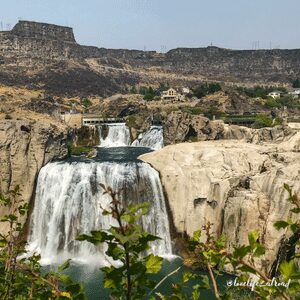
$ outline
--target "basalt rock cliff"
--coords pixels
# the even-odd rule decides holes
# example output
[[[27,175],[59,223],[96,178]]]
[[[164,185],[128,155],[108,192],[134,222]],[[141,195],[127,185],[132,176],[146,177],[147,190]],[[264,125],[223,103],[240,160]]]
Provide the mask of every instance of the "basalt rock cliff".
[[[290,50],[233,50],[214,47],[200,48],[180,48],[171,50],[165,54],[152,51],[117,49],[108,49],[79,45],[75,40],[72,28],[48,24],[25,21],[20,21],[11,31],[0,32],[0,83],[10,85],[25,85],[31,87],[44,87],[49,93],[75,95],[75,94],[108,96],[118,92],[123,92],[131,86],[138,84],[158,84],[162,82],[174,86],[183,84],[192,86],[204,80],[216,80],[233,83],[256,84],[254,83],[267,84],[281,82],[289,82],[300,74],[300,49]]]

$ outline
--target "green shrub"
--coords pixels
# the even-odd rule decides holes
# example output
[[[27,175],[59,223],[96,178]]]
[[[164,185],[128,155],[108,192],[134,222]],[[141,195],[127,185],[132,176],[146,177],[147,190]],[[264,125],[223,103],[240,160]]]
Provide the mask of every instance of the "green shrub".
[[[81,100],[81,104],[86,108],[90,107],[91,105],[92,107],[92,103],[91,100],[87,99],[89,98],[84,98],[82,99]]]
[[[275,98],[269,97],[271,98],[268,98],[265,102],[264,106],[268,108],[280,108],[281,106],[280,102]]]
[[[102,213],[105,215],[110,215],[115,221],[118,226],[111,226],[108,230],[92,231],[91,235],[83,234],[78,236],[76,240],[83,241],[87,241],[95,245],[106,243],[108,247],[106,254],[116,261],[121,261],[122,265],[117,267],[113,266],[100,268],[104,273],[104,287],[110,289],[112,299],[124,299],[128,300],[139,299],[145,299],[145,296],[155,287],[156,283],[151,279],[151,275],[158,273],[161,269],[163,258],[152,254],[141,256],[150,248],[149,243],[160,238],[143,231],[139,223],[142,216],[148,213],[149,207],[149,203],[141,203],[137,205],[128,204],[127,210],[123,208],[119,197],[119,193],[113,191],[110,187],[106,188],[104,185],[100,184],[103,189],[111,198],[110,207]]]
[[[224,116],[225,115],[224,112],[220,111],[217,107],[211,106],[210,108],[204,111],[204,116],[212,120],[215,115],[216,118],[220,118]]]
[[[93,147],[79,146],[74,146],[75,145],[71,144],[72,143],[68,144],[68,156],[75,155],[75,156],[86,155],[90,153],[93,149]]]
[[[69,276],[62,272],[69,267],[70,262],[68,261],[58,268],[58,272],[49,271],[45,272],[42,268],[39,262],[40,256],[35,255],[31,256],[24,256],[25,251],[24,249],[25,243],[21,241],[20,236],[24,230],[22,223],[22,219],[28,216],[29,207],[27,203],[21,199],[19,186],[5,194],[0,194],[0,201],[1,209],[6,208],[1,211],[9,211],[8,215],[2,215],[0,222],[7,225],[8,230],[7,234],[1,233],[0,236],[0,299],[6,300],[19,299],[74,299],[83,300],[85,297],[81,285],[73,282]]]
[[[282,125],[283,123],[283,119],[279,117],[275,118],[275,119],[273,123],[273,126]]]
[[[212,83],[208,84],[204,84],[196,87],[192,89],[194,96],[198,97],[196,98],[201,98],[207,95],[212,94],[216,92],[221,90],[221,87],[219,83]]]
[[[144,95],[143,99],[147,101],[152,101],[153,100],[155,95],[152,93],[148,93],[148,92]]]
[[[190,113],[190,114],[194,115],[198,115],[203,113],[205,111],[200,107],[185,107],[181,110],[184,112]]]
[[[256,128],[271,127],[273,123],[273,122],[272,118],[267,115],[263,114],[256,116],[255,121],[253,125],[254,128]]]
[[[298,78],[294,80],[292,84],[293,88],[300,88],[300,81]]]
[[[280,90],[278,91],[286,92],[286,89],[282,87],[271,87],[273,86],[268,87],[256,86],[252,88],[238,87],[237,89],[238,91],[243,93],[249,97],[252,98],[261,98],[265,99],[267,98],[269,93],[275,90]]]
[[[290,95],[285,95],[279,98],[268,98],[265,103],[264,105],[269,108],[282,108],[285,106],[288,108],[295,108],[299,106],[299,100],[294,98]]]
[[[126,121],[126,125],[129,127],[131,127],[136,128],[137,126],[137,119],[135,115],[131,115],[127,117]]]

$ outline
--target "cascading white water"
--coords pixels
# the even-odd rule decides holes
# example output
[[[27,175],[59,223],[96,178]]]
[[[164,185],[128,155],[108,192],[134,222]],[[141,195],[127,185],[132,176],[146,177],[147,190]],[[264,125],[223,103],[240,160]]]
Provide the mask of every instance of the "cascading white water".
[[[142,218],[142,228],[163,239],[153,242],[151,252],[160,255],[171,254],[171,244],[167,212],[158,172],[147,164],[142,162],[119,163],[113,162],[72,162],[58,162],[50,163],[41,169],[38,180],[34,208],[30,224],[29,251],[40,253],[44,264],[61,262],[68,258],[84,262],[93,260],[104,264],[109,263],[105,255],[103,246],[97,249],[92,245],[86,242],[74,241],[77,235],[83,233],[88,233],[92,230],[108,229],[113,221],[107,216],[102,216],[102,210],[107,207],[111,199],[107,195],[103,195],[99,182],[116,190],[122,189],[122,197],[125,203],[130,200],[134,203],[138,203],[146,201],[150,201],[150,213]]]
[[[163,148],[164,141],[163,140],[163,130],[162,126],[151,126],[150,130],[146,131],[148,132],[142,133],[140,134],[137,140],[135,140],[132,144],[132,146],[143,147],[148,147],[152,149],[157,150]]]
[[[111,124],[103,124],[98,126],[99,130],[100,143],[99,147],[113,147],[128,146],[131,144],[130,133],[129,128],[124,124],[126,123],[113,123]]]
[[[163,148],[163,130],[162,126],[151,126],[149,130],[145,132],[140,134],[138,138],[131,144],[130,132],[128,128],[125,123],[116,123],[114,124],[104,124],[98,126],[99,130],[100,143],[99,147],[117,147],[124,146],[147,147],[156,150]]]

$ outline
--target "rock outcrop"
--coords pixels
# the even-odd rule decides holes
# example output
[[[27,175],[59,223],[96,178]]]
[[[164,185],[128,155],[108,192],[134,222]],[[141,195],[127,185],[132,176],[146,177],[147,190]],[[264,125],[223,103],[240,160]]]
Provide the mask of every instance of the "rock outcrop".
[[[223,232],[227,238],[227,247],[231,250],[234,246],[247,243],[248,231],[259,230],[261,234],[261,241],[266,247],[266,254],[264,259],[259,263],[268,273],[278,254],[278,250],[287,233],[283,229],[279,232],[272,226],[276,220],[287,219],[290,215],[290,205],[287,201],[287,194],[282,187],[284,183],[289,184],[295,192],[300,193],[300,155],[299,150],[300,132],[285,142],[277,144],[266,144],[260,145],[246,143],[242,141],[209,141],[193,143],[186,143],[168,146],[161,150],[141,156],[140,158],[149,163],[160,172],[161,178],[169,204],[175,226],[178,232],[184,232],[190,235],[209,221],[213,223],[213,229],[219,235]]]
[[[253,143],[270,142],[282,142],[288,138],[293,136],[297,131],[287,126],[279,126],[256,129],[234,125],[223,124],[225,123],[221,120],[212,121],[205,117],[200,115],[193,115],[185,112],[177,111],[173,111],[165,117],[163,121],[164,129],[164,139],[166,145],[179,143],[187,141],[198,141],[228,139],[235,139]]]
[[[20,191],[24,200],[29,203],[33,194],[38,173],[41,167],[54,158],[62,158],[67,155],[66,138],[65,132],[59,130],[56,126],[49,124],[44,124],[40,122],[19,121],[11,120],[0,121],[0,166],[1,170],[0,179],[0,191],[4,193],[18,185],[20,186]],[[0,214],[5,213],[5,210],[1,210]],[[1,230],[6,230],[1,224]]]

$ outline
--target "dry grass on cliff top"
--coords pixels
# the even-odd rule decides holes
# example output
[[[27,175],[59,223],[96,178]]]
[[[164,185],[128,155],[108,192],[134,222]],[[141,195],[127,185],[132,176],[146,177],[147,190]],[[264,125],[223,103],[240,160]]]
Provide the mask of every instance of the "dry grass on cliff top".
[[[44,100],[45,94],[43,90],[31,90],[26,88],[20,87],[0,86],[0,120],[7,119],[30,120],[28,121],[42,122],[48,124],[52,124],[57,126],[63,129],[64,127],[59,118],[46,113],[42,113],[31,110],[26,108],[26,104],[27,105],[33,102],[36,102],[36,107],[40,107],[42,104],[41,102],[43,98]]]

